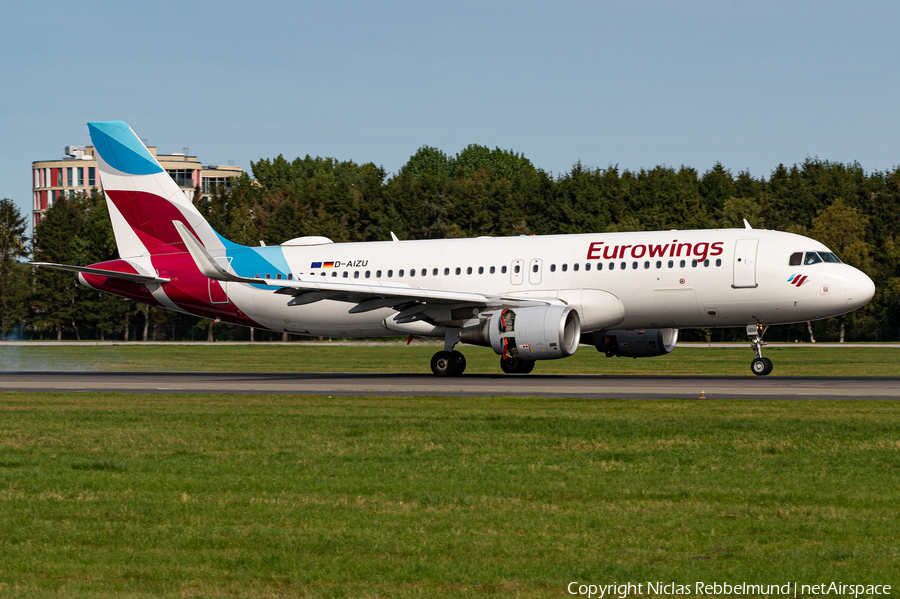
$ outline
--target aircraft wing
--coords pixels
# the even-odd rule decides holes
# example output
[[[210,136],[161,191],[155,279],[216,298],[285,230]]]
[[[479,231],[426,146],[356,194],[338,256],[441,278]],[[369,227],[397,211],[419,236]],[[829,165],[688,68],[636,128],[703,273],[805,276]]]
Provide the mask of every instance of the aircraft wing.
[[[304,305],[324,300],[344,301],[355,304],[348,312],[354,314],[389,307],[401,312],[393,320],[398,324],[423,320],[435,322],[459,320],[450,312],[466,308],[493,309],[542,305],[561,302],[556,298],[502,296],[468,292],[426,289],[398,284],[385,284],[379,281],[361,283],[321,280],[312,276],[295,280],[279,280],[243,277],[229,272],[218,263],[180,221],[173,221],[196,265],[203,274],[212,279],[275,287],[275,293],[293,296],[288,305],[293,306]],[[470,310],[468,319],[473,315]]]

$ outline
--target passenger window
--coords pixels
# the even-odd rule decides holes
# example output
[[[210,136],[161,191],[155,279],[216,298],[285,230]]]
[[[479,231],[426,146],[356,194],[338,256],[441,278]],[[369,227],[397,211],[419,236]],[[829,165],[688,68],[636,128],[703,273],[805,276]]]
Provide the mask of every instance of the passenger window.
[[[550,268],[550,272],[555,272],[556,270],[556,266],[555,264],[551,264]]]
[[[516,264],[515,267],[515,272],[516,274],[520,273],[521,270],[521,266],[518,264]]]
[[[403,277],[404,277],[405,270],[404,269],[400,269],[398,272],[398,277],[402,278]]]
[[[493,266],[491,266],[489,271],[491,275],[492,274],[495,274],[495,267]]]
[[[562,264],[562,271],[565,272],[569,269],[568,268],[567,264],[563,263],[565,264]]]
[[[573,265],[573,270],[577,272],[579,269],[579,265],[580,264],[576,263],[574,264]]]
[[[333,271],[331,275],[333,277],[337,277],[338,275],[337,271]]]
[[[686,266],[686,262],[685,260],[681,260],[680,263],[680,267],[683,268]]]
[[[434,268],[433,271],[433,276],[438,276],[439,272],[440,271],[436,268]]]
[[[797,266],[801,265],[803,254],[802,252],[796,252],[790,255],[789,261],[789,265],[793,266]]]
[[[538,272],[538,266],[539,265],[535,264],[533,266],[533,272],[536,273]]]
[[[506,274],[507,272],[507,266],[505,265],[504,264],[501,268],[501,274]]]
[[[410,269],[410,277],[414,277],[416,274],[416,270],[414,269]],[[401,272],[401,277],[402,275],[402,270]]]
[[[358,279],[359,277],[359,271],[354,271],[354,279]]]
[[[467,274],[470,275],[473,273],[473,268],[471,267],[467,267]]]
[[[393,270],[391,269],[390,268],[387,272],[387,277],[390,278],[393,276]]]
[[[344,271],[343,274],[343,278],[348,278],[349,274],[348,271]]]
[[[621,262],[620,265],[620,269],[622,269],[623,270],[627,268],[627,266],[626,262]]]
[[[456,275],[460,275],[461,273],[461,269],[460,267],[456,267],[455,272]]]
[[[720,260],[722,259],[717,259],[716,261],[716,265],[717,267],[721,266],[722,261]]]
[[[478,269],[478,274],[480,275],[484,273],[484,267],[482,266],[481,265]]]
[[[260,275],[259,274],[255,274],[254,278],[259,279],[260,277]]]
[[[270,279],[271,277],[272,276],[268,273],[266,274],[265,275],[265,279]]]
[[[446,267],[445,267],[444,271],[444,275],[447,276],[450,274],[450,269]]]
[[[704,267],[708,267],[710,263],[709,260],[710,259],[705,259],[703,263]]]
[[[638,263],[636,260],[634,263],[633,261],[632,267],[633,269],[637,269],[638,267]]]
[[[614,270],[615,266],[615,264],[614,262],[610,262],[609,265],[609,270]]]
[[[823,261],[816,252],[806,252],[806,256],[804,261],[804,265],[809,265],[819,263]]]
[[[644,267],[645,269],[649,269],[650,267],[650,263],[649,261],[645,261],[644,263]]]
[[[376,278],[381,278],[382,274],[382,272],[381,270],[377,270],[376,273]]]
[[[293,280],[293,276],[292,273],[290,273],[287,275],[287,279],[289,280]]]
[[[422,270],[421,268],[421,276],[426,276],[427,274],[427,269],[423,268]]]
[[[670,260],[668,262],[668,268],[673,268],[674,266],[674,261]]]
[[[600,271],[602,270],[603,266],[603,264],[599,262],[597,264],[597,270]]]
[[[591,269],[591,265],[590,263],[586,263],[585,265],[585,269],[586,271],[590,271]]]
[[[657,261],[656,264],[656,268],[658,269],[662,268],[662,261]]]
[[[693,259],[692,262],[692,267],[697,267],[698,263],[699,262],[695,259]]]
[[[282,275],[279,273],[277,273],[276,276],[276,280],[280,280],[282,279]]]

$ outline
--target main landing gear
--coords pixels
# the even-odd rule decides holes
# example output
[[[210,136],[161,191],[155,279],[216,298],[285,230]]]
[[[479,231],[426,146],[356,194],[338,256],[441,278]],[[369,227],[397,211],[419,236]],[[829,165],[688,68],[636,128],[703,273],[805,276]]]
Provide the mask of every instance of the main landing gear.
[[[460,352],[453,350],[453,348],[459,341],[459,328],[455,328],[447,327],[445,337],[444,350],[434,354],[431,360],[431,368],[433,373],[438,376],[460,376],[465,371],[466,365],[466,360],[464,355]]]
[[[757,356],[751,363],[751,371],[758,376],[764,376],[770,374],[773,369],[773,362],[768,358],[762,357],[761,347],[768,344],[762,339],[769,325],[757,324],[755,325],[747,325],[746,330],[751,342],[751,346]]]
[[[501,358],[500,365],[504,373],[509,374],[530,374],[534,369],[536,363],[532,360],[523,360],[511,357]]]
[[[462,374],[466,367],[466,361],[465,357],[461,352],[455,351],[439,351],[432,356],[431,363],[431,368],[433,373],[438,376],[458,376]]]

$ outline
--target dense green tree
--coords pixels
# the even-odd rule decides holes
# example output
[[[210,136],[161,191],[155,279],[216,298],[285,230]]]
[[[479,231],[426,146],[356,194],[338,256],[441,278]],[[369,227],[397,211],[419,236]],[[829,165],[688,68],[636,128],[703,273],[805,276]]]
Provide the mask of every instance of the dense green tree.
[[[83,196],[60,196],[46,212],[35,229],[33,243],[34,261],[68,264],[89,264],[87,246],[80,235],[86,212],[86,208]],[[62,339],[64,329],[73,330],[77,338],[81,338],[79,321],[89,314],[80,308],[88,299],[86,290],[77,283],[77,278],[73,273],[38,267],[34,280],[34,304],[36,308],[34,322],[38,329],[56,329],[57,339]]]
[[[21,214],[17,206],[12,200],[4,198],[0,202],[0,335],[4,339],[12,329],[20,325],[27,313],[28,301],[27,272],[19,261],[27,256],[27,238],[25,234],[27,221]]]

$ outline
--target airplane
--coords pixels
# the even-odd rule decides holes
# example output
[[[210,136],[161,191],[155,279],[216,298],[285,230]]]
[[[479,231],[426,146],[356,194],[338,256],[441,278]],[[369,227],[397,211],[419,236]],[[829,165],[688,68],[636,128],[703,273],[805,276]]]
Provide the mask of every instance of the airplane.
[[[84,267],[49,263],[32,264],[76,272],[81,285],[135,301],[237,325],[305,335],[353,338],[397,335],[443,338],[444,347],[431,358],[431,370],[437,376],[460,376],[467,360],[455,347],[460,343],[493,348],[504,373],[530,374],[539,360],[562,359],[574,354],[582,342],[609,356],[648,357],[668,354],[675,348],[680,328],[745,327],[755,354],[751,371],[760,377],[773,371],[772,361],[761,354],[767,327],[833,317],[859,309],[872,299],[876,286],[866,274],[846,264],[820,242],[796,234],[751,228],[745,219],[745,229],[682,230],[401,241],[391,232],[391,241],[336,243],[325,237],[309,236],[288,240],[278,246],[242,246],[225,239],[211,227],[125,121],[88,122],[120,258]]]

